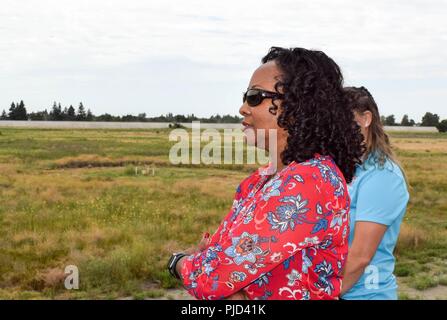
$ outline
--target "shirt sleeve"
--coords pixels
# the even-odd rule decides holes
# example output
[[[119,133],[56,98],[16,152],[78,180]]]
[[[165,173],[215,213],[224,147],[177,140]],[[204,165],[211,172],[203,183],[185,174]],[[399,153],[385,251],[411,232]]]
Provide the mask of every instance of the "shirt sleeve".
[[[358,189],[358,194],[356,206],[356,221],[366,221],[373,222],[389,226],[404,212],[408,202],[409,196],[404,178],[386,168],[381,170],[375,170],[374,174],[366,180],[362,182]]]
[[[246,209],[244,213],[245,219],[239,219],[233,224],[227,220],[223,222],[227,226],[218,228],[222,234],[218,237],[219,241],[212,243],[204,250],[185,259],[181,271],[184,286],[192,295],[199,299],[222,299],[239,291],[267,273],[303,248],[319,243],[329,231],[333,215],[325,213],[324,204],[316,201],[321,199],[326,190],[322,189],[320,195],[315,189],[315,181],[310,177],[306,180],[282,182],[275,192],[267,193],[267,197]]]
[[[257,177],[255,174],[253,174],[241,182],[236,189],[233,202],[232,207],[230,211],[219,226],[212,236],[209,243],[218,242],[221,236],[222,232],[226,230],[226,227],[237,214],[236,208],[240,202],[243,197],[245,192],[253,185],[253,181],[256,181]]]

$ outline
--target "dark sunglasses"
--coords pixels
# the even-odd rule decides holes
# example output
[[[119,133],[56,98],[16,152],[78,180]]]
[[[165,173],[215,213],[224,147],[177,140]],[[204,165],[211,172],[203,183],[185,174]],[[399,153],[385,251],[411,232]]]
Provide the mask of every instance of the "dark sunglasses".
[[[264,90],[260,89],[248,89],[243,95],[243,103],[247,102],[248,106],[254,107],[262,103],[263,100],[267,98],[276,99],[283,99],[283,95],[278,93]]]

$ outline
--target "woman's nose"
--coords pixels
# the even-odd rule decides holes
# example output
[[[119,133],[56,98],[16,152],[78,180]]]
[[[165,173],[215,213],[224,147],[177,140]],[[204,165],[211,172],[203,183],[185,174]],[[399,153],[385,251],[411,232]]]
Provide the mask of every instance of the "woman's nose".
[[[251,114],[250,107],[245,103],[243,103],[239,110],[239,112],[242,116],[246,116]]]

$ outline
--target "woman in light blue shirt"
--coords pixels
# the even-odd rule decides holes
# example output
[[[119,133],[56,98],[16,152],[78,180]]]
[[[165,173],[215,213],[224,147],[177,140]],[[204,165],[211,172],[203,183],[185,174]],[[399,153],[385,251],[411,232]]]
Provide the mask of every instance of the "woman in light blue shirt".
[[[405,175],[398,163],[391,149],[389,139],[382,126],[377,106],[373,98],[366,88],[347,87],[345,91],[349,106],[352,110],[364,136],[366,149],[363,159],[363,164],[357,166],[354,179],[348,187],[351,200],[350,221],[349,252],[345,267],[341,298],[348,300],[367,300],[374,299],[378,300],[397,299],[397,282],[393,274],[395,263],[393,252],[397,242],[401,223],[406,210],[409,197]]]

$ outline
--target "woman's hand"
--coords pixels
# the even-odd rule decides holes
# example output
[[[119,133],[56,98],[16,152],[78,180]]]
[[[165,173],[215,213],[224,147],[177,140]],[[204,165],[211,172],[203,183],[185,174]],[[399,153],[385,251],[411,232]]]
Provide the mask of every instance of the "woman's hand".
[[[202,238],[198,244],[198,245],[192,247],[182,252],[189,255],[197,253],[204,250],[209,244],[210,242],[210,234],[207,232],[203,234]],[[246,300],[247,298],[244,292],[243,291],[239,291],[228,297],[224,300]],[[181,270],[183,262],[186,257],[182,258],[178,262],[176,266],[176,270],[178,274],[181,274]]]
[[[197,253],[204,250],[209,244],[210,240],[210,234],[207,232],[203,234],[203,236],[198,245],[191,247],[188,249],[182,252],[189,255]]]
[[[376,253],[378,247],[387,229],[387,226],[378,223],[365,221],[357,221],[355,224],[354,237],[350,248],[348,254],[345,266],[343,272],[343,279],[340,297],[348,291],[355,285],[362,275]]]
[[[240,292],[237,292],[230,296],[225,299],[226,300],[247,300],[247,298],[244,292],[242,291],[238,291]]]
[[[177,263],[175,267],[177,275],[179,275],[182,280],[182,275],[181,271],[184,260],[187,257],[182,257]]]
[[[243,291],[239,291],[224,299],[225,300],[247,300],[247,298],[244,292]],[[181,275],[181,271],[184,260],[187,257],[183,257],[177,262],[176,269],[177,274]]]
[[[195,254],[199,252],[204,250],[209,244],[210,240],[210,236],[208,232],[207,232],[203,234],[202,238],[197,246],[190,247],[189,249],[183,251],[184,254],[189,255]],[[178,261],[175,267],[178,275],[181,275],[181,271],[184,260],[187,257],[184,257],[179,260]]]

